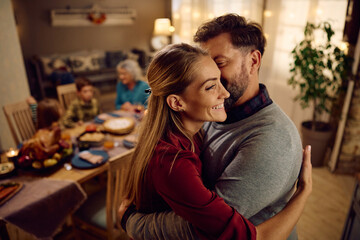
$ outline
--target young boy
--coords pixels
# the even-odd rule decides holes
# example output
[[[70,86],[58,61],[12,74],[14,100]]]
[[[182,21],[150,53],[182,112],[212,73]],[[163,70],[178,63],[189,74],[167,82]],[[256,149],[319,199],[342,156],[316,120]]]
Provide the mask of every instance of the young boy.
[[[93,85],[88,79],[84,78],[77,78],[75,81],[76,85],[78,98],[72,101],[66,112],[66,113],[63,119],[63,125],[69,128],[74,127],[77,125],[75,124],[82,125],[84,122],[93,120],[100,112],[100,108],[97,99],[93,98]]]

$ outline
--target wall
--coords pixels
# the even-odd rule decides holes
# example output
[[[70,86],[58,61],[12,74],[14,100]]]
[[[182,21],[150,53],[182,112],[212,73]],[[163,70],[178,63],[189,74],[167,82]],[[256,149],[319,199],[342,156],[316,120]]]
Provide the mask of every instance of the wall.
[[[0,104],[1,108],[0,113],[0,150],[4,150],[15,146],[15,144],[12,137],[6,120],[2,108],[5,104],[17,102],[29,96],[29,89],[27,81],[19,39],[16,31],[16,27],[12,9],[11,0],[1,0],[0,3],[0,57]]]
[[[357,42],[355,49],[354,57],[353,72],[355,84],[352,96],[346,123],[339,156],[337,161],[336,172],[343,173],[355,173],[360,171],[360,62],[360,33],[359,31]]]
[[[75,1],[67,0],[0,0],[0,57],[0,79],[1,83],[0,88],[0,108],[5,104],[16,102],[25,99],[30,95],[28,83],[24,65],[23,56],[26,58],[35,54],[45,55],[43,54],[63,53],[87,49],[99,49],[110,50],[121,49],[128,50],[135,47],[145,50],[149,50],[149,44],[153,28],[153,23],[155,18],[168,16],[170,7],[166,0],[151,0],[153,1],[139,0],[135,1],[127,0],[118,1],[114,0],[79,0]],[[50,10],[56,8],[65,8],[70,5],[73,8],[79,8],[90,7],[94,2],[104,7],[122,7],[126,6],[137,10],[137,17],[134,24],[129,26],[99,27],[51,27],[50,20]],[[3,111],[1,109],[0,114],[0,150],[4,150],[15,145],[10,133]]]
[[[168,5],[165,0],[154,0],[150,1],[144,0],[124,0],[120,1],[116,0],[79,0],[75,1],[69,0],[53,0],[49,1],[43,0],[13,0],[16,19],[18,24],[19,35],[22,47],[24,57],[27,58],[35,54],[43,55],[57,53],[65,53],[74,51],[95,49],[110,50],[122,49],[127,50],[136,47],[144,50],[148,50],[153,29],[153,25],[155,18],[164,17],[168,14]],[[50,9],[64,9],[68,6],[72,8],[89,8],[95,3],[102,7],[106,8],[127,7],[136,9],[137,13],[137,17],[133,25],[115,26],[68,27],[52,27],[50,17]]]

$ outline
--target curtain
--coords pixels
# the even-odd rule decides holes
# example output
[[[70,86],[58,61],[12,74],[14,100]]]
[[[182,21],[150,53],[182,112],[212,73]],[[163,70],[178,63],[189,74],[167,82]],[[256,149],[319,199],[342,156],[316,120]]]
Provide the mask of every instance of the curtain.
[[[173,37],[173,42],[183,42],[192,43],[192,38],[199,26],[208,19],[227,13],[236,13],[245,17],[262,25],[267,39],[267,43],[260,70],[260,81],[266,85],[270,93],[271,98],[278,104],[295,123],[298,128],[303,120],[311,118],[311,110],[303,110],[293,99],[297,91],[287,84],[289,73],[291,58],[290,52],[303,37],[303,32],[307,21],[315,23],[326,20],[330,22],[335,32],[334,40],[341,44],[346,13],[347,4],[347,0],[172,0],[172,19],[175,29],[175,33]]]

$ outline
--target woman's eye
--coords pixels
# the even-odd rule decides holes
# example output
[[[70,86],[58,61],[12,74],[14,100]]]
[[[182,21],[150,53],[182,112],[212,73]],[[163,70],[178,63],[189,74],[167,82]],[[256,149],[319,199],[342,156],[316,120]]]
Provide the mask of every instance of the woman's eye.
[[[216,85],[214,85],[216,84],[212,85],[208,87],[204,88],[207,90],[213,89]]]

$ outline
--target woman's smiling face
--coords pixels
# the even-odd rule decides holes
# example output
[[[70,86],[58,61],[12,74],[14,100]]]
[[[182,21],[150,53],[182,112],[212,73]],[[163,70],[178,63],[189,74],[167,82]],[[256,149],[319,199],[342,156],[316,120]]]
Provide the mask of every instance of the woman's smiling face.
[[[202,124],[207,121],[213,121],[220,122],[225,121],[227,116],[224,107],[224,100],[229,97],[229,93],[224,88],[220,81],[220,71],[215,63],[210,56],[203,56],[197,63],[194,79],[191,83],[180,96],[184,104],[183,108],[182,117],[185,126],[190,123],[197,123]]]

